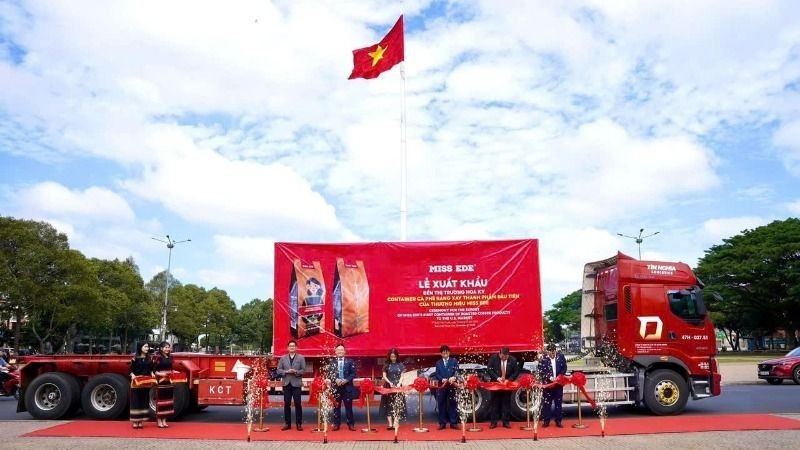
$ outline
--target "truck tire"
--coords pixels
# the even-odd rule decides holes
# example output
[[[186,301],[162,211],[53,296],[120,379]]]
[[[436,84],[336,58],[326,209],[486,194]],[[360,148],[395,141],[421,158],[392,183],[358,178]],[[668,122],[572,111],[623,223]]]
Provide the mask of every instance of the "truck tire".
[[[25,404],[29,413],[35,418],[39,419],[52,420],[60,419],[74,412],[77,405],[80,391],[78,381],[71,375],[59,372],[49,372],[35,377],[25,391]]]
[[[475,390],[475,415],[477,421],[484,421],[489,419],[491,411],[492,396],[491,392],[481,388]],[[472,419],[472,408],[470,404],[468,408],[469,414],[468,421]]]
[[[187,385],[187,383],[176,383],[173,387],[173,407],[174,413],[167,418],[173,420],[179,419],[183,414],[187,412],[191,404],[191,394]],[[150,392],[150,400],[149,405],[150,413],[150,417],[154,419],[156,415],[155,405],[156,387],[153,387]]]
[[[784,379],[778,378],[767,378],[766,381],[771,385],[778,385],[782,384],[783,380]]]
[[[523,388],[519,388],[511,393],[510,410],[512,417],[520,421],[526,421],[528,417],[526,409],[526,394],[527,390]],[[533,418],[533,405],[528,403],[528,407],[531,411],[531,418]],[[532,398],[534,393],[531,393],[531,403],[533,402]]]
[[[89,418],[104,420],[110,420],[118,418],[127,411],[130,383],[122,376],[117,374],[107,373],[92,377],[87,384],[83,388],[81,396],[81,405],[84,412]]]
[[[800,385],[800,364],[793,369],[793,379],[794,383]]]
[[[682,412],[689,398],[689,389],[686,380],[679,374],[673,370],[665,369],[658,369],[646,375],[644,386],[644,402],[648,409],[655,415],[673,415]]]

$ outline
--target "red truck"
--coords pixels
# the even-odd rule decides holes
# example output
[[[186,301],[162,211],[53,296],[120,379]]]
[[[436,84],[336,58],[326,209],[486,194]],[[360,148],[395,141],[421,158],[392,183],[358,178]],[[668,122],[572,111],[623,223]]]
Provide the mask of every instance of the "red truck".
[[[583,346],[602,359],[604,365],[618,370],[613,381],[623,387],[627,384],[633,388],[627,398],[620,399],[620,403],[643,403],[651,412],[661,415],[681,413],[690,396],[697,399],[719,395],[721,378],[716,359],[715,331],[703,300],[703,286],[687,264],[637,260],[619,252],[615,257],[585,265],[584,271],[581,330]]]
[[[488,357],[504,345],[525,361],[526,370],[533,371],[536,351],[542,348],[542,313],[537,239],[495,241],[331,244],[275,243],[275,262],[273,346],[276,355],[267,357],[272,368],[290,340],[296,340],[307,361],[306,377],[310,380],[333,353],[334,344],[344,342],[349,355],[358,360],[359,376],[378,378],[389,347],[396,347],[407,368],[426,373],[437,358],[440,344],[448,344],[459,357],[462,369],[482,374]],[[609,404],[644,402],[653,412],[664,414],[681,412],[690,389],[695,398],[719,394],[719,377],[714,359],[713,329],[702,307],[702,287],[684,264],[639,262],[620,255],[612,260],[589,264],[584,285],[584,324],[590,322],[586,345],[609,356],[612,342],[620,349],[615,366],[598,369],[588,377],[590,393],[599,381],[613,379]],[[29,357],[21,371],[22,392],[17,411],[27,411],[36,418],[59,419],[80,408],[92,419],[114,419],[127,413],[129,356],[95,356],[62,355]],[[257,357],[175,353],[176,369],[187,374],[188,384],[178,384],[175,393],[175,416],[210,405],[244,405],[244,378]],[[691,297],[699,316],[673,321],[675,313],[666,305],[673,299]],[[678,267],[683,278],[662,269],[639,278],[622,269],[633,264]],[[657,317],[670,326],[657,341],[650,336],[650,322],[640,324],[638,317]],[[474,407],[479,418],[487,414],[491,392],[478,390]],[[593,282],[608,279],[620,260],[616,291],[606,282],[602,296]],[[609,316],[616,293],[630,290],[633,298],[622,301],[615,319]],[[515,416],[525,418],[524,392],[518,392],[512,403]],[[566,388],[565,404],[576,401],[576,393]],[[649,294],[655,284],[666,290],[658,297]],[[653,401],[647,390],[659,392],[661,403]],[[641,328],[648,339],[635,338]]]

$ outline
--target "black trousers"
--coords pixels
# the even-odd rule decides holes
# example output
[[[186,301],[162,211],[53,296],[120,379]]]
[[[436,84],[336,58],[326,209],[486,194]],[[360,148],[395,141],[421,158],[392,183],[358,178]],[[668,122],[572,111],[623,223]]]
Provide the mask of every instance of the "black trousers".
[[[511,391],[500,390],[492,392],[492,398],[491,421],[492,423],[496,423],[500,417],[502,421],[505,424],[510,422],[510,411]]]
[[[333,413],[333,424],[336,426],[340,426],[341,420],[341,407],[344,403],[347,424],[353,426],[355,423],[353,413],[353,400],[344,387],[339,387],[335,392],[334,397],[338,400],[338,405],[334,406]]]
[[[283,386],[284,406],[284,414],[285,424],[289,426],[291,425],[291,404],[294,400],[295,414],[295,422],[298,426],[302,424],[301,387],[299,386],[293,386],[291,384]]]
[[[437,396],[438,419],[440,425],[446,425],[448,422],[452,425],[457,425],[459,421],[455,389],[450,386],[436,390]]]
[[[544,389],[543,398],[543,410],[542,414],[544,423],[549,423],[552,417],[556,423],[561,423],[563,416],[562,408],[563,392],[563,386],[556,386],[556,387]]]

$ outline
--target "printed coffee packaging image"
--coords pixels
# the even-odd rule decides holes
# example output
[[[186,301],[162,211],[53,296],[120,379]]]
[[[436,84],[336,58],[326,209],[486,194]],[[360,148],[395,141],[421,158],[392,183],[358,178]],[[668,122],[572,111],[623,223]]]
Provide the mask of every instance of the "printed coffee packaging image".
[[[369,332],[369,287],[363,261],[357,261],[354,265],[345,263],[344,258],[337,258],[336,269],[334,275],[333,308],[334,312],[334,333],[341,338]]]
[[[290,284],[289,306],[290,310],[290,327],[291,335],[297,339],[319,334],[323,327],[324,319],[325,287],[320,261],[313,261],[311,265],[305,264],[299,259],[295,259],[293,263],[294,267]]]

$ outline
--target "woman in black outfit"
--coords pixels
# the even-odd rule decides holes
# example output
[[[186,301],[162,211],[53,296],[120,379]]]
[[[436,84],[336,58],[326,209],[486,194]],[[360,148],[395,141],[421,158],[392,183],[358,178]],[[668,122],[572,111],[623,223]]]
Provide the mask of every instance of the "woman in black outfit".
[[[393,430],[397,420],[397,422],[406,415],[405,395],[401,393],[394,393],[381,395],[380,409],[380,413],[386,417],[388,422],[387,430]],[[405,370],[404,364],[400,362],[399,353],[396,348],[392,348],[388,354],[383,369],[383,375],[384,387],[389,388],[395,388],[400,386],[400,379],[402,374]]]
[[[159,349],[153,359],[155,375],[158,379],[158,383],[156,393],[156,416],[159,428],[169,428],[166,422],[168,416],[174,413],[174,406],[173,396],[174,388],[169,378],[173,368],[173,359],[171,355],[171,345],[165,341],[160,344]]]
[[[149,414],[149,399],[150,385],[138,386],[133,382],[135,377],[144,376],[153,376],[153,364],[151,359],[148,354],[149,350],[149,346],[147,342],[141,342],[137,344],[135,356],[131,361],[130,377],[131,381],[130,418],[133,428],[138,429],[143,428],[143,421],[147,419]]]

